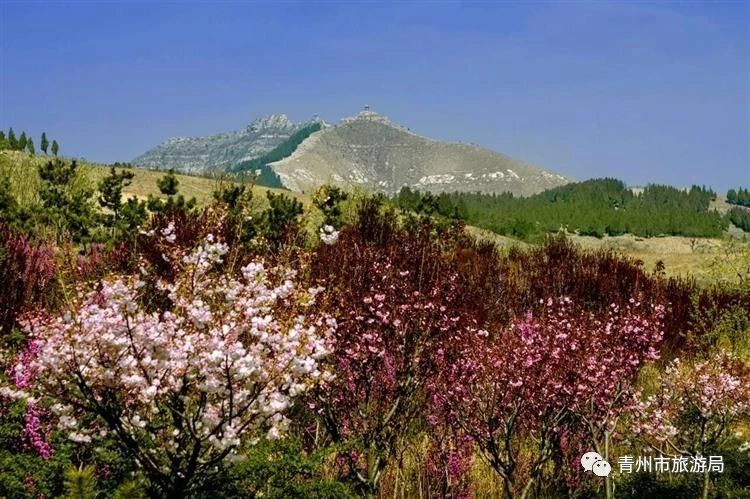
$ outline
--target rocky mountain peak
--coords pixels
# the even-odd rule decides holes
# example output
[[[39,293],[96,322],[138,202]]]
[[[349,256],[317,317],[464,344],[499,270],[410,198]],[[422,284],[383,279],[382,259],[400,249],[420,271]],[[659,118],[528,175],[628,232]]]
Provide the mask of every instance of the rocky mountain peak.
[[[365,105],[362,111],[355,115],[341,119],[341,124],[356,122],[377,122],[385,124],[394,125],[387,117],[380,114],[372,110],[369,105]]]
[[[243,129],[202,137],[174,137],[132,160],[134,164],[149,168],[164,169],[173,168],[181,172],[198,173],[209,170],[229,168],[242,161],[258,157],[266,153],[285,141],[298,130],[303,127],[304,123],[293,123],[286,114],[272,114],[255,120]]]
[[[255,133],[266,130],[287,130],[294,129],[297,125],[290,120],[286,114],[271,114],[255,120],[248,126],[248,131]]]

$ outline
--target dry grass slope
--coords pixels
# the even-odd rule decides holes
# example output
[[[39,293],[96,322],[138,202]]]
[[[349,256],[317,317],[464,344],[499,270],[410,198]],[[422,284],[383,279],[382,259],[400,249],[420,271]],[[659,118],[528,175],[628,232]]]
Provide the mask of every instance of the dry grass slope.
[[[8,176],[11,180],[12,187],[15,193],[23,198],[31,197],[38,183],[37,167],[52,158],[45,156],[30,156],[26,154],[13,151],[0,151],[0,176]],[[219,178],[210,178],[177,174],[179,185],[179,192],[188,198],[195,197],[200,206],[210,202],[213,192],[223,180]],[[146,199],[150,195],[162,197],[157,186],[157,180],[164,175],[164,171],[156,171],[134,168],[129,170],[135,174],[132,183],[123,190],[123,197],[128,198],[134,196],[140,199]],[[110,172],[108,166],[90,163],[81,163],[81,167],[86,173],[93,187]],[[306,204],[307,198],[300,194],[278,189],[255,186],[253,191],[256,198],[265,199],[265,191],[281,192],[296,198]]]
[[[498,153],[474,145],[440,142],[417,135],[373,112],[365,112],[334,127],[329,127],[313,134],[290,156],[271,165],[288,188],[299,191],[308,191],[314,187],[326,183],[347,187],[358,186],[366,189],[394,194],[404,185],[424,191],[511,192],[521,195],[527,195],[567,183],[568,179]]]

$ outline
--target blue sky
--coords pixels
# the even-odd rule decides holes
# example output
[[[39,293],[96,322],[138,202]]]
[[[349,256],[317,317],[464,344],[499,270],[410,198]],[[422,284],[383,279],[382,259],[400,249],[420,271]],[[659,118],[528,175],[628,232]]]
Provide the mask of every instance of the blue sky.
[[[43,131],[60,141],[64,154],[100,161],[127,161],[171,136],[204,135],[241,128],[260,115],[284,112],[297,121],[318,114],[331,122],[359,111],[364,104],[421,134],[440,139],[475,143],[578,179],[613,175],[634,185],[655,182],[683,185],[703,182],[721,190],[737,184],[750,185],[750,3],[740,2],[590,2],[400,3],[118,2],[16,2],[0,0],[0,127],[27,131],[36,137]]]

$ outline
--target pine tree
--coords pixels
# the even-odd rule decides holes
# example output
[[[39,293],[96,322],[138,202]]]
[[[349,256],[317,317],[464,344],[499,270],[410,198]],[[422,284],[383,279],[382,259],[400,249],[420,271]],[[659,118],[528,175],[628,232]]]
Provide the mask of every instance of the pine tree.
[[[99,189],[100,193],[99,202],[100,206],[113,212],[115,221],[119,220],[120,210],[122,206],[122,192],[124,187],[130,185],[134,176],[134,172],[122,172],[118,173],[114,167],[111,167],[110,174],[99,182]]]
[[[38,168],[41,185],[39,193],[43,209],[41,215],[43,223],[55,228],[58,240],[62,240],[66,235],[70,235],[74,242],[86,241],[95,222],[94,208],[91,202],[94,193],[78,172],[78,166],[76,161],[68,162],[55,158]]]
[[[19,137],[17,145],[17,150],[21,151],[25,151],[27,146],[28,139],[25,132],[21,132],[21,134]]]
[[[8,134],[8,138],[7,138],[9,146],[9,149],[14,150],[16,149],[17,145],[17,140],[13,129],[12,126],[9,130]]]
[[[35,155],[35,147],[33,141],[33,140],[30,136],[27,141],[27,149],[28,151],[32,156]]]
[[[157,181],[157,185],[161,193],[167,196],[166,202],[161,199],[154,196],[150,195],[148,201],[148,209],[155,212],[163,212],[175,210],[182,211],[188,211],[195,207],[197,203],[195,198],[185,199],[183,195],[177,195],[178,191],[179,181],[176,177],[173,169],[170,169],[165,176]]]
[[[51,151],[56,158],[57,154],[58,156],[59,146],[56,140],[53,140],[52,143],[51,147]]]
[[[65,491],[63,497],[66,499],[94,499],[98,496],[95,469],[93,466],[82,466],[78,468],[72,467],[65,471],[64,489]]]
[[[166,175],[162,178],[157,181],[157,185],[159,188],[161,193],[168,196],[174,196],[178,191],[179,180],[176,178],[174,170],[170,169]]]
[[[5,134],[1,129],[0,132],[0,150],[8,149],[8,145],[7,140]]]
[[[48,140],[45,132],[43,132],[41,138],[40,143],[40,147],[41,149],[44,153],[46,156],[48,149],[49,145],[49,141]]]
[[[272,248],[277,249],[286,242],[288,238],[293,237],[299,233],[299,218],[304,212],[302,204],[294,198],[281,194],[275,194],[269,190],[266,194],[270,207],[262,214],[260,222],[260,229],[262,234],[270,244]]]

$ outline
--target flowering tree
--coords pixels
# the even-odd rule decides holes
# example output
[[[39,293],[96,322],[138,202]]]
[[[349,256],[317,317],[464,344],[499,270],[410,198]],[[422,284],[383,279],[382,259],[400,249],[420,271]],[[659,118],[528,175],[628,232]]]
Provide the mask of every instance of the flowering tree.
[[[688,457],[705,456],[726,438],[733,424],[750,417],[750,364],[722,351],[718,351],[705,361],[686,364],[677,359],[671,362],[664,373],[658,390],[639,405],[639,417],[635,420],[636,428],[647,440],[651,446],[663,454]],[[703,498],[708,497],[710,482],[709,469],[705,468],[703,478]]]
[[[636,378],[643,364],[659,359],[658,347],[663,337],[664,306],[659,305],[647,307],[631,298],[626,306],[611,305],[608,311],[603,316],[589,316],[585,321],[583,335],[579,336],[580,346],[588,342],[594,347],[592,352],[579,351],[578,355],[572,355],[571,376],[575,376],[569,388],[573,402],[568,409],[575,418],[576,423],[583,423],[584,440],[606,460],[610,459],[611,444],[622,415],[632,413],[637,404]],[[611,475],[605,478],[606,496],[612,498],[614,493]],[[571,459],[577,461],[580,455],[576,454]],[[575,432],[580,428],[576,425],[571,429]]]
[[[457,277],[436,243],[418,234],[407,234],[391,227],[381,227],[377,231],[368,227],[342,230],[335,244],[320,246],[313,264],[313,273],[327,289],[320,299],[336,318],[338,326],[334,334],[330,361],[335,377],[322,385],[311,400],[331,439],[343,448],[341,458],[350,478],[363,494],[376,494],[385,468],[407,436],[423,422],[424,386],[436,368],[433,358],[440,346],[450,341],[461,342],[460,337],[473,329],[474,322],[462,307]],[[394,229],[394,240],[382,246],[368,239],[370,234],[382,234]]]
[[[445,357],[434,383],[429,385],[435,417],[458,426],[472,438],[490,464],[503,479],[506,497],[526,496],[539,481],[545,465],[560,448],[560,437],[570,438],[570,427],[577,436],[598,447],[602,431],[611,435],[617,416],[628,407],[632,381],[642,363],[657,356],[655,348],[661,337],[660,323],[661,307],[640,311],[637,303],[624,310],[614,307],[602,318],[575,309],[570,300],[564,299],[548,300],[539,316],[530,314],[507,329],[494,334],[479,332],[450,357]],[[521,445],[526,438],[534,443],[530,457],[521,455],[528,446]],[[523,466],[526,477],[520,476]]]
[[[57,417],[57,424],[73,441],[87,442],[110,433],[149,478],[151,495],[161,497],[183,497],[199,488],[223,460],[236,456],[240,446],[264,434],[276,439],[288,425],[284,414],[294,400],[325,374],[319,368],[319,360],[327,353],[325,343],[335,324],[310,312],[316,290],[298,290],[290,274],[278,269],[267,269],[259,260],[242,267],[240,277],[214,272],[228,248],[209,237],[203,245],[181,257],[181,269],[172,283],[159,281],[158,288],[168,296],[169,307],[155,311],[143,306],[144,276],[126,276],[103,281],[100,290],[76,295],[60,316],[35,315],[24,322],[31,338],[27,352],[18,357],[13,373],[15,386],[2,388],[4,395],[26,399],[33,407],[48,406]],[[171,233],[161,234],[169,241]]]
[[[474,459],[474,447],[472,438],[455,425],[447,425],[431,416],[428,420],[430,427],[429,444],[425,458],[424,466],[426,473],[427,491],[430,497],[465,499],[473,497],[472,483],[469,475]]]
[[[388,460],[419,414],[423,384],[429,376],[431,355],[443,339],[466,326],[459,321],[459,316],[448,311],[442,289],[434,288],[418,291],[413,286],[407,270],[399,270],[386,261],[373,264],[370,283],[362,295],[346,296],[347,310],[338,320],[340,324],[335,336],[333,366],[336,376],[323,385],[317,404],[326,426],[334,440],[346,444],[351,448],[345,457],[354,479],[368,492],[375,491]]]

